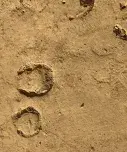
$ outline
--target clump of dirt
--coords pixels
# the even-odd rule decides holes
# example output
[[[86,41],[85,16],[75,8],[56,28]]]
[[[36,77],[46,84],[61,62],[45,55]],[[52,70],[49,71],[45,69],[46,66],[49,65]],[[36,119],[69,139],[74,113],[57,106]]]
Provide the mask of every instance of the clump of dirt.
[[[124,40],[127,40],[127,30],[123,28],[119,25],[118,24],[114,26],[113,31],[116,35],[117,36]]]

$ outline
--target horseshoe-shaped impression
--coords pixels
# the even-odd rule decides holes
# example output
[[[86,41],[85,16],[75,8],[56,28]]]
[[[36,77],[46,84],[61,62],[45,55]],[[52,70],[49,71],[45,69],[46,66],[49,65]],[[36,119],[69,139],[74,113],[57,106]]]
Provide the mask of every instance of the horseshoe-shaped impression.
[[[33,63],[29,63],[31,64],[28,64],[20,68],[18,72],[18,78],[19,84],[18,88],[19,92],[29,97],[40,96],[41,96],[47,93],[52,89],[53,83],[53,76],[52,72],[53,73],[51,69],[46,65],[37,63],[38,64]]]
[[[41,129],[41,116],[39,112],[33,107],[30,106],[26,108],[21,110],[12,116],[13,123],[17,130],[17,133],[21,136],[27,138],[32,137],[38,134]]]

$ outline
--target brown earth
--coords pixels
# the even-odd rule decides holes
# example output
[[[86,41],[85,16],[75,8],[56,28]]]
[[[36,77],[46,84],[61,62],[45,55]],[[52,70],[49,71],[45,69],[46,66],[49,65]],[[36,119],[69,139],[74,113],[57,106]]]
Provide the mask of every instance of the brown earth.
[[[0,152],[127,152],[127,43],[126,39],[127,19],[127,9],[125,0],[115,1],[117,0],[98,0],[92,1],[84,0],[80,2],[79,0],[4,0],[0,0]],[[28,67],[22,77],[18,72],[22,66],[34,65],[40,65],[38,69]],[[23,85],[19,88],[20,79]],[[49,71],[53,73],[49,77]],[[112,30],[114,27],[119,29]]]

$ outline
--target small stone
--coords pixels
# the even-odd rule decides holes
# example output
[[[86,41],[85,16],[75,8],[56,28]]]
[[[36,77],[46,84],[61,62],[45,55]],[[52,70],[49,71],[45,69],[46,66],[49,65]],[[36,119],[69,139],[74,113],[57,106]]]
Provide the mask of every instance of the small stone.
[[[119,36],[121,39],[126,40],[127,40],[127,30],[122,27],[118,24],[116,24],[113,28],[113,32],[117,35],[115,36]]]
[[[70,15],[69,18],[70,21],[74,19],[74,16]]]
[[[123,3],[120,3],[120,8],[121,10],[127,8],[127,2]]]
[[[83,102],[80,106],[82,109],[84,107],[84,103]]]
[[[66,0],[62,0],[62,4],[65,4],[66,2]]]
[[[23,3],[23,0],[20,0],[20,3]]]

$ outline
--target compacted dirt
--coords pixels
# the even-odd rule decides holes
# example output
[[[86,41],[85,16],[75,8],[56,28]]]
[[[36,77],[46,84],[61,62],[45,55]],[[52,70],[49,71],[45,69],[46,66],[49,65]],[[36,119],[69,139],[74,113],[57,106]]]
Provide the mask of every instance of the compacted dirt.
[[[0,152],[127,152],[127,0],[34,0],[0,0]]]

